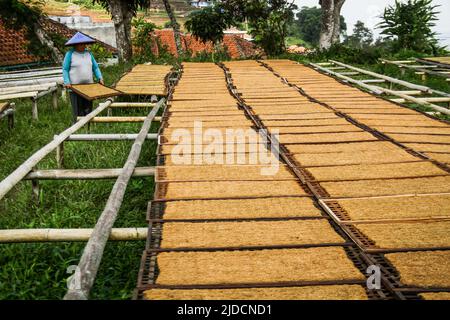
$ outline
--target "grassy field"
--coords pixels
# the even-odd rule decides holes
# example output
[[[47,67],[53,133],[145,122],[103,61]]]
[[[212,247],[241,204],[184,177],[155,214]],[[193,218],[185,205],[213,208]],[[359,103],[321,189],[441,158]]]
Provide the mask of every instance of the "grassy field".
[[[22,182],[9,193],[6,198],[0,201],[0,229],[19,228],[92,228],[103,209],[115,180],[74,181],[41,181],[41,204],[38,206],[31,195],[31,182]],[[39,244],[0,244],[0,299],[61,299],[66,291],[67,267],[78,263],[85,243],[41,243]],[[4,178],[36,151],[50,141],[54,136],[70,126],[71,113],[69,104],[60,100],[58,110],[53,110],[50,97],[44,97],[39,103],[40,120],[35,122],[31,118],[31,102],[27,100],[16,101],[16,126],[12,132],[7,130],[6,121],[0,122],[0,181]],[[112,242],[108,243],[91,298],[96,299],[129,299],[136,284],[138,267],[145,242]],[[122,168],[133,142],[127,142],[69,142],[65,144],[65,168]],[[153,197],[153,178],[134,178],[130,183],[115,227],[146,227],[145,217],[147,202]],[[91,133],[138,133],[141,124],[96,124],[91,127]],[[144,145],[138,166],[149,166],[155,164],[155,155],[156,143],[148,140]],[[106,67],[103,71],[106,82],[110,84],[126,70],[127,66]],[[54,152],[38,165],[40,169],[57,168]],[[114,115],[146,115],[146,111],[140,110],[114,110]],[[154,125],[151,131],[156,132],[158,125]],[[84,128],[77,133],[88,132]]]

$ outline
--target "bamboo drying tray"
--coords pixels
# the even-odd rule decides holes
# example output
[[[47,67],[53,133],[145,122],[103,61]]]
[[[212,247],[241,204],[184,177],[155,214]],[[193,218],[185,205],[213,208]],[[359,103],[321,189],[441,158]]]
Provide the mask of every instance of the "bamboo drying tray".
[[[335,119],[331,119],[305,120],[288,120],[280,121],[270,120],[266,120],[265,119],[264,124],[269,127],[287,127],[291,126],[292,127],[315,126],[319,126],[342,125],[348,125],[349,123],[348,121],[342,118],[333,118]]]
[[[389,133],[403,133],[424,134],[431,134],[450,135],[450,126],[448,127],[440,127],[436,128],[432,127],[398,127],[390,126],[388,127],[384,126],[375,126],[373,127],[379,131]]]
[[[285,287],[277,288],[254,288],[232,289],[204,289],[182,290],[156,289],[152,289],[144,292],[144,298],[151,300],[364,300],[368,299],[365,289],[359,285],[328,285],[324,286]],[[448,297],[444,295],[442,297],[450,299],[450,293]]]
[[[338,118],[334,113],[330,112],[331,113],[323,113],[303,114],[281,115],[259,115],[260,119],[265,120],[303,120],[324,119],[338,119]]]
[[[170,166],[164,166],[156,168],[156,175],[155,180],[158,182],[181,181],[204,181],[225,180],[223,181],[244,180],[298,180],[285,166],[280,164],[278,171],[270,175],[263,175],[264,169],[268,167],[264,165],[255,165],[218,165],[198,166],[192,165]]]
[[[158,195],[159,199],[212,199],[231,198],[254,197],[287,196],[307,195],[304,189],[295,181],[215,181],[213,182],[175,182],[167,183],[165,193],[161,189],[161,194]]]
[[[178,222],[170,223],[168,222],[163,224],[161,248],[212,248],[259,246],[296,245],[341,244],[345,243],[344,239],[337,234],[326,220],[320,220],[315,219],[311,220],[264,221],[231,222],[184,223]]]
[[[280,135],[280,142],[283,143],[327,143],[331,142],[364,141],[371,141],[378,140],[374,136],[366,132],[354,132],[349,133],[333,133],[311,134],[306,135],[304,134],[292,134]]]
[[[413,162],[411,163],[377,164],[354,165],[335,167],[317,167],[308,169],[317,181],[335,181],[350,180],[369,179],[392,178],[396,178],[419,177],[437,175],[448,175],[448,173],[430,162]]]
[[[348,132],[363,132],[363,130],[355,126],[351,125],[327,126],[322,126],[300,127],[280,127],[275,125],[273,126],[267,126],[270,132],[275,132],[272,130],[278,130],[280,134],[286,134],[309,133],[327,133]]]
[[[400,149],[396,150],[390,151],[388,153],[384,150],[375,151],[353,152],[328,153],[304,154],[294,154],[293,157],[297,162],[306,167],[313,166],[328,166],[339,165],[362,164],[371,164],[393,162],[418,161],[418,158]]]
[[[215,200],[168,201],[170,202],[165,202],[164,219],[218,219],[273,218],[302,217],[317,217],[321,216],[320,210],[316,207],[311,199],[307,197],[275,197],[273,198],[247,199]]]
[[[426,300],[450,300],[450,292],[429,292],[425,293],[421,293],[419,296]]]
[[[382,141],[372,141],[370,142],[363,142],[345,143],[323,144],[312,144],[308,145],[304,144],[290,145],[287,147],[291,153],[297,153],[304,154],[309,153],[313,154],[318,153],[339,153],[343,152],[380,151],[390,152],[399,150],[399,148],[390,142]]]
[[[71,88],[75,93],[90,101],[98,99],[110,97],[117,96],[122,94],[122,92],[105,86],[99,83],[93,83],[91,84],[80,84],[72,85]]]
[[[435,160],[448,164],[450,163],[450,153],[442,154],[444,153],[436,153],[426,152],[425,155]]]
[[[450,251],[419,251],[417,252],[410,252],[385,254],[385,256],[394,266],[400,274],[400,281],[405,285],[417,287],[443,287],[450,288],[450,262]]]
[[[400,119],[398,120],[365,120],[364,122],[366,125],[373,126],[377,125],[382,126],[399,126],[422,127],[446,127],[449,125],[442,122],[433,120],[428,118],[424,118],[420,120],[405,121]]]
[[[450,144],[450,135],[428,135],[422,134],[424,135],[414,134],[389,134],[390,137],[400,142],[422,142],[437,143],[441,143]]]
[[[188,284],[261,283],[289,281],[365,280],[365,278],[346,255],[344,249],[336,247],[318,247],[320,248],[267,250],[251,251],[227,251],[205,252],[164,252],[157,255],[157,262],[160,272],[156,284],[173,285]]]
[[[421,219],[444,217],[450,217],[450,194],[444,195],[411,196],[401,197],[372,198],[358,199],[343,199],[338,201],[339,205],[345,210],[351,220],[371,220],[394,219]]]
[[[407,146],[406,147],[423,152],[433,152],[446,153],[450,153],[450,145],[436,144],[425,144],[419,143],[421,144],[415,143],[408,143],[403,145]]]
[[[450,247],[450,221],[444,221],[435,221],[399,222],[395,223],[389,222],[385,223],[367,224],[361,223],[356,226],[366,237],[374,242],[377,248],[395,249],[404,248],[429,248]]]
[[[422,178],[391,179],[387,180],[366,180],[356,181],[334,182],[324,182],[320,185],[333,197],[354,197],[373,196],[392,195],[417,194],[440,193],[450,192],[450,175],[447,176]]]

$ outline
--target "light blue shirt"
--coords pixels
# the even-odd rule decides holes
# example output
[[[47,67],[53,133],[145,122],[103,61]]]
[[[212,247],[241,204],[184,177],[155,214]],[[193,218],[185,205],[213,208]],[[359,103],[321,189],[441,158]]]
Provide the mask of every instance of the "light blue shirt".
[[[71,48],[66,54],[63,63],[63,74],[64,84],[74,84],[89,83],[93,83],[93,78],[94,74],[98,81],[102,79],[102,75],[100,70],[98,64],[90,51],[86,50],[82,53],[78,52]]]

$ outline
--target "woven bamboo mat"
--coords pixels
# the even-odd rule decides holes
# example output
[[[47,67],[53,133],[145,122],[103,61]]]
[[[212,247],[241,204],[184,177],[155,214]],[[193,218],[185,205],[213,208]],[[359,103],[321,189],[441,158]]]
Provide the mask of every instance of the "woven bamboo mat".
[[[420,251],[418,252],[410,252],[385,254],[385,256],[394,266],[400,272],[400,280],[404,285],[422,287],[445,287],[450,288],[450,262],[450,251]]]
[[[261,283],[289,281],[316,281],[339,280],[364,280],[365,278],[347,257],[344,249],[336,247],[321,247],[319,248],[246,251],[187,252],[164,252],[157,255],[157,262],[160,272],[156,283],[170,285],[185,284]]]
[[[273,132],[277,129],[280,134],[285,134],[308,133],[327,133],[350,132],[363,132],[363,130],[355,126],[348,124],[350,125],[328,126],[294,127],[279,127],[275,125],[266,127],[270,130],[269,131]]]
[[[370,142],[341,143],[329,144],[314,144],[306,145],[304,144],[290,145],[287,147],[291,153],[298,153],[302,154],[311,153],[338,153],[345,152],[380,151],[390,152],[393,151],[398,151],[398,147],[390,142],[382,141],[372,141]]]
[[[156,169],[155,181],[159,182],[182,181],[206,181],[221,180],[225,181],[242,180],[297,180],[297,178],[287,169],[285,165],[280,165],[277,171],[270,175],[263,175],[264,169],[268,165],[214,165],[202,166],[183,165],[179,166],[163,166]]]
[[[440,193],[450,192],[450,175],[445,176],[424,178],[410,178],[400,179],[378,180],[347,181],[343,182],[324,182],[320,185],[333,197],[354,197],[373,196],[394,195],[417,194]]]
[[[263,121],[264,125],[268,127],[297,127],[310,126],[310,127],[338,125],[348,125],[349,122],[342,118],[334,118],[336,119],[302,120],[282,120],[284,121],[265,120]]]
[[[312,166],[328,166],[339,165],[362,164],[369,164],[384,163],[397,162],[416,161],[419,159],[403,150],[394,150],[387,153],[386,150],[380,150],[378,151],[352,152],[326,153],[294,154],[293,156],[295,160],[303,166],[309,167]]]
[[[366,224],[362,223],[356,226],[367,238],[375,242],[375,247],[380,248],[392,249],[407,248],[417,248],[450,247],[450,221],[420,221],[415,222],[406,222]]]
[[[321,216],[321,212],[314,204],[311,198],[305,197],[278,197],[272,198],[249,199],[211,200],[169,201],[171,202],[165,202],[164,219],[224,219],[267,218],[310,217],[317,217]]]
[[[450,135],[435,135],[415,134],[389,134],[390,137],[400,142],[414,142],[437,143],[450,144]]]
[[[92,101],[93,100],[110,97],[117,96],[122,94],[120,91],[107,87],[99,83],[95,83],[91,84],[82,84],[72,85],[71,88],[74,92],[88,100]]]
[[[168,183],[165,192],[161,192],[158,199],[212,199],[231,198],[254,197],[287,196],[292,196],[307,195],[304,189],[295,181],[216,181],[212,182],[207,181],[203,182],[176,182]]]
[[[450,153],[450,144],[440,144],[412,143],[404,143],[405,146],[418,151],[423,152],[433,152],[446,153]]]
[[[344,239],[337,234],[326,220],[314,220],[257,221],[225,222],[209,222],[205,223],[195,222],[190,223],[186,222],[168,222],[163,224],[162,233],[161,248],[222,248],[231,247],[293,245],[317,245],[330,243],[337,244],[345,244]]]
[[[424,134],[431,134],[450,135],[450,126],[448,127],[439,127],[435,128],[433,127],[429,128],[425,127],[395,127],[391,126],[387,127],[383,126],[372,126],[376,129],[382,132],[389,133],[403,133]]]
[[[354,165],[335,167],[317,167],[308,169],[317,181],[323,181],[332,180],[336,181],[347,180],[370,179],[393,178],[422,177],[436,175],[448,176],[448,173],[430,162],[413,162],[409,163],[377,164]]]
[[[443,163],[449,164],[450,162],[450,153],[443,154],[441,153],[437,153],[427,152],[424,154],[432,159],[439,161]]]
[[[291,144],[300,143],[322,143],[337,142],[360,141],[372,141],[379,140],[371,134],[366,132],[352,132],[350,133],[325,133],[302,135],[304,134],[290,134],[280,135],[280,143],[287,143]]]
[[[450,194],[444,195],[411,196],[401,197],[368,198],[360,199],[342,199],[338,201],[339,205],[343,208],[351,220],[355,221],[395,219],[436,219],[442,217],[450,217]]]
[[[151,300],[365,300],[368,298],[363,286],[357,285],[329,285],[325,286],[284,287],[278,288],[254,288],[232,289],[205,289],[183,290],[157,289],[152,289],[144,292],[144,298]],[[449,293],[448,299],[450,299]]]
[[[450,300],[450,292],[428,292],[426,293],[421,293],[419,296],[424,299],[427,300]]]

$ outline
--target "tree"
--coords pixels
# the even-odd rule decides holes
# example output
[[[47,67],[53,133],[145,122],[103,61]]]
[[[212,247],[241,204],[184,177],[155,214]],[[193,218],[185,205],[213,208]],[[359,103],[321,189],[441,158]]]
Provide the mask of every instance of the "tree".
[[[44,29],[43,25],[45,16],[42,11],[42,7],[45,1],[43,0],[0,0],[0,20],[9,28],[17,30],[24,28],[30,41],[29,50],[32,51],[41,51],[33,49],[40,42],[40,49],[44,45],[52,56],[55,62],[62,64],[63,56]],[[38,55],[43,52],[35,52]]]
[[[321,26],[322,12],[321,8],[315,7],[307,7],[305,6],[301,8],[300,12],[297,13],[295,23],[297,26],[300,33],[300,37],[312,45],[317,46],[319,43],[321,30]],[[342,15],[340,18],[340,28],[341,32],[347,30],[347,26],[345,20]]]
[[[334,44],[339,42],[341,33],[340,14],[342,7],[346,0],[319,0],[322,10],[321,27],[321,31],[320,35],[319,46],[322,49],[328,49]]]
[[[434,21],[438,20],[436,15],[440,12],[434,11],[439,5],[432,5],[432,0],[410,0],[403,2],[396,0],[394,6],[388,6],[381,17],[383,21],[377,25],[382,30],[381,34],[385,35],[390,40],[394,40],[398,49],[408,49],[420,52],[426,52],[435,51],[437,43],[436,34],[431,28],[435,26]]]
[[[371,30],[367,28],[363,22],[361,21],[357,21],[354,27],[352,35],[347,37],[346,42],[350,46],[358,48],[362,48],[370,45],[373,41],[373,34]]]
[[[115,29],[116,39],[116,43],[120,60],[127,61],[131,59],[132,55],[132,47],[131,24],[133,17],[135,17],[139,8],[144,9],[148,8],[150,4],[150,0],[133,0],[129,1],[125,0],[93,0],[93,3],[98,3],[111,14]]]
[[[186,25],[189,30],[203,41],[208,41],[212,39],[222,39],[224,29],[232,25],[236,26],[243,23],[247,24],[251,35],[254,37],[256,43],[262,47],[268,55],[275,55],[284,51],[288,25],[293,20],[294,16],[293,11],[296,7],[293,3],[286,0],[250,0],[246,1],[234,0],[223,0],[215,4],[213,8],[203,9],[203,12],[192,16],[187,22]]]
[[[172,10],[171,6],[168,0],[163,0],[164,5],[167,13],[169,17],[171,26],[172,26],[174,33],[174,37],[177,50],[178,54],[180,57],[183,53],[183,49],[181,41],[180,30],[180,26],[177,21],[173,11]]]

